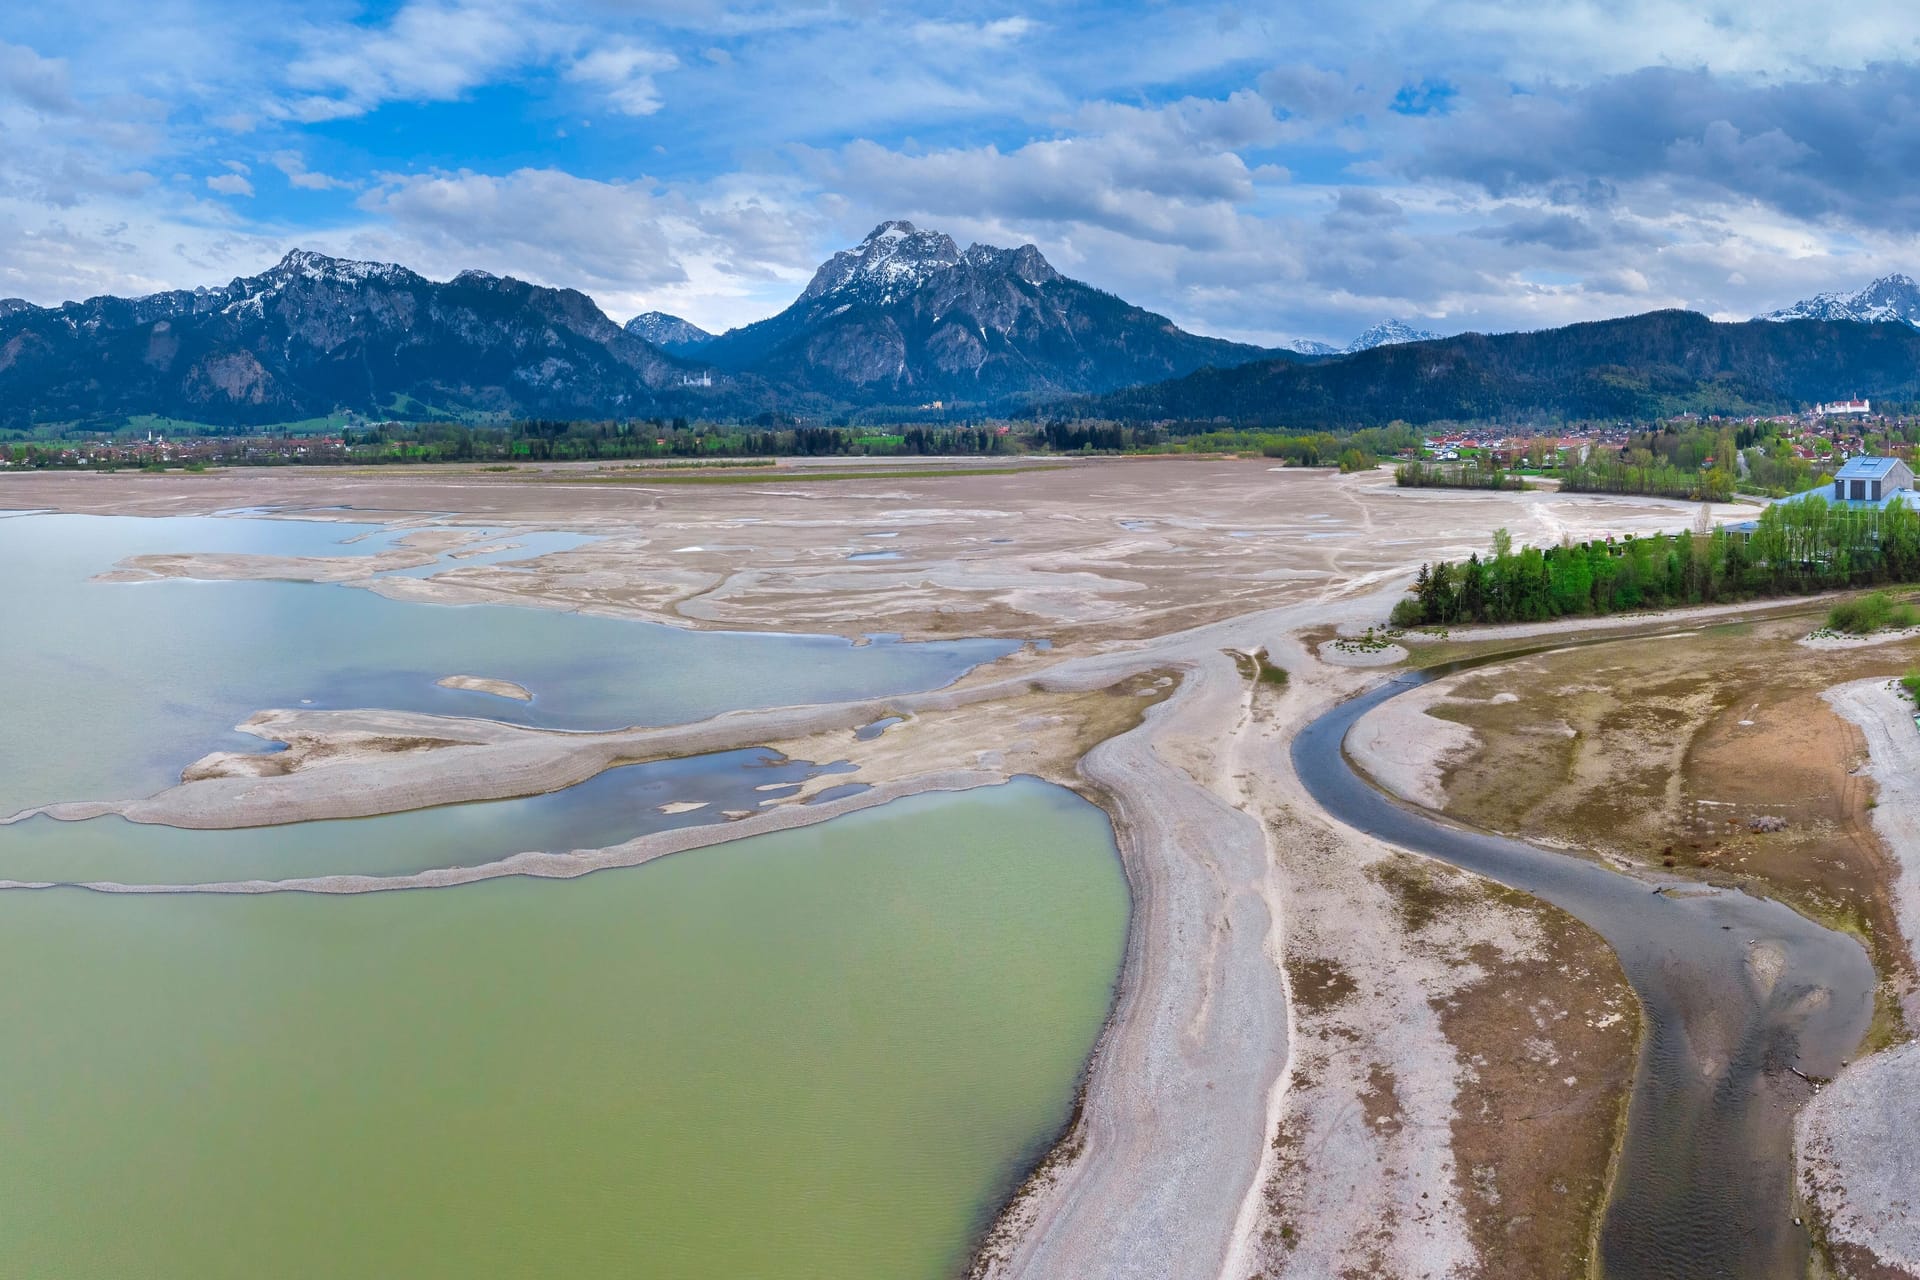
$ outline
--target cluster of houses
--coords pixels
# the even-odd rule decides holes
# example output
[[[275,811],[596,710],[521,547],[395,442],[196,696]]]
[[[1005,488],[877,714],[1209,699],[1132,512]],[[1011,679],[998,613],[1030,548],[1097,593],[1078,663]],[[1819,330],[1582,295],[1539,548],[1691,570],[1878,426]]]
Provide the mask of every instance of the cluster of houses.
[[[1425,455],[1436,461],[1455,461],[1470,452],[1482,453],[1505,465],[1518,464],[1537,450],[1549,460],[1565,455],[1583,460],[1594,447],[1619,447],[1626,444],[1634,428],[1621,425],[1578,430],[1558,435],[1510,434],[1508,429],[1494,428],[1457,430],[1424,438],[1421,445]]]
[[[336,435],[304,437],[212,437],[171,440],[150,433],[146,439],[121,441],[105,440],[55,444],[0,444],[0,469],[30,466],[85,467],[135,467],[197,463],[303,461],[342,459],[348,455],[342,438]]]

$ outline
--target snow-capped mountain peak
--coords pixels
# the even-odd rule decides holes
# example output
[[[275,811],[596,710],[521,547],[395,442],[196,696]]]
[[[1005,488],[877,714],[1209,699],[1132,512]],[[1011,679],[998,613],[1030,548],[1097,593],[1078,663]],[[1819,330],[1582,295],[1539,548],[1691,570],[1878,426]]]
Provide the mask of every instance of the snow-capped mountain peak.
[[[1343,349],[1343,354],[1352,354],[1382,346],[1436,340],[1442,335],[1414,327],[1399,319],[1386,319],[1365,330]]]
[[[937,273],[959,264],[963,258],[955,242],[943,233],[919,230],[910,222],[895,220],[881,223],[856,248],[835,253],[817,272],[801,298],[806,301],[852,288],[876,296],[876,300],[884,302],[914,291]]]
[[[417,277],[409,270],[396,264],[341,259],[309,250],[296,248],[288,252],[279,263],[254,279],[262,283],[275,284],[287,283],[296,279],[337,284],[359,284],[371,282],[388,282]]]
[[[1823,293],[1781,309],[1760,315],[1756,319],[1777,322],[1804,319],[1869,322],[1901,322],[1920,329],[1920,285],[1907,275],[1896,273],[1881,278],[1851,294],[1837,292]]]

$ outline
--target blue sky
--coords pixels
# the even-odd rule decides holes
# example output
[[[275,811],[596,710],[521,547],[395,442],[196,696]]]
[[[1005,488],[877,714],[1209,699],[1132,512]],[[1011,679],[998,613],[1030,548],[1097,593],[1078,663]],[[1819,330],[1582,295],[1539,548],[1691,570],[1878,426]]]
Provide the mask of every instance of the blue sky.
[[[1447,0],[1275,4],[779,5],[676,0],[155,1],[74,3],[12,7],[0,25],[0,293],[40,302],[219,282],[264,268],[292,246],[401,262],[440,279],[472,266],[587,291],[617,318],[657,307],[719,329],[778,311],[829,253],[895,216],[994,244],[1036,242],[1061,269],[1206,332],[1253,340],[1344,339],[1386,315],[1445,331],[1534,327],[1677,305],[1731,318],[1897,269],[1920,273],[1920,6]]]

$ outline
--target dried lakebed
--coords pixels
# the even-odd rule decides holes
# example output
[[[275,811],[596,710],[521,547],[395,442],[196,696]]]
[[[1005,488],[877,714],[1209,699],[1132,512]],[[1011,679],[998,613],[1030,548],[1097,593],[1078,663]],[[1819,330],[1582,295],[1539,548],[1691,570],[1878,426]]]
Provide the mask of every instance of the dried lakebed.
[[[1858,1045],[1871,1020],[1876,976],[1862,946],[1768,899],[1625,874],[1586,860],[1446,823],[1391,799],[1355,772],[1342,745],[1362,715],[1427,678],[1406,675],[1336,707],[1299,734],[1291,752],[1301,780],[1325,810],[1359,830],[1518,888],[1562,908],[1601,934],[1614,949],[1645,1010],[1647,1028],[1622,1151],[1601,1235],[1603,1273],[1620,1277],[1798,1277],[1806,1274],[1811,1242],[1794,1218],[1793,1115],[1812,1090],[1795,1072],[1831,1078]]]

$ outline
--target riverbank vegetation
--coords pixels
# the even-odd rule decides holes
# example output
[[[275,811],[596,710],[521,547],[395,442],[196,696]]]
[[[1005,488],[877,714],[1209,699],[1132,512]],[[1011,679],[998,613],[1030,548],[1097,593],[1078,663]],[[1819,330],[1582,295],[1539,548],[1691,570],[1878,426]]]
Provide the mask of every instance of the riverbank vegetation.
[[[1827,628],[1833,631],[1851,635],[1865,635],[1888,629],[1906,629],[1920,624],[1920,617],[1911,603],[1895,600],[1887,591],[1873,591],[1857,598],[1840,601],[1831,607],[1827,616]]]
[[[1898,499],[1882,510],[1844,508],[1816,498],[1768,507],[1749,530],[1709,529],[1705,513],[1694,529],[1680,533],[1513,551],[1510,535],[1498,532],[1491,557],[1421,567],[1411,597],[1396,604],[1391,621],[1400,627],[1537,620],[1696,605],[1906,581],[1920,577],[1920,516]]]

